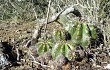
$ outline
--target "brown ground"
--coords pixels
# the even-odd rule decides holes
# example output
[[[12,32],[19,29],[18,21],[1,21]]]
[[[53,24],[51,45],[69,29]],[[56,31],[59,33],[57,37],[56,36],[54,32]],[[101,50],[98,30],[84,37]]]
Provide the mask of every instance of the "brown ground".
[[[23,39],[29,39],[32,35],[33,31],[35,27],[35,23],[30,23],[32,22],[28,23],[30,22],[26,23],[28,22],[21,22],[19,23],[0,23],[0,40],[9,42],[12,43],[10,42],[21,41],[19,40],[23,41]]]
[[[24,52],[22,52],[23,56],[21,60],[16,63],[20,64],[20,66],[13,66],[10,68],[8,69],[15,70],[106,70],[108,69],[104,69],[104,65],[105,67],[109,62],[110,64],[110,54],[109,56],[110,50],[102,49],[96,49],[89,53],[90,54],[94,54],[94,60],[92,61],[87,61],[88,57],[88,55],[84,56],[82,60],[81,61],[73,60],[69,60],[62,56],[60,56],[55,60],[53,60],[50,53],[48,53],[48,52],[41,56],[37,57],[35,56],[36,61],[48,66],[52,66],[53,67],[48,67],[50,68],[44,66],[44,67],[40,65],[35,63],[33,64],[30,59],[28,55],[26,53],[30,51],[26,48],[20,48],[19,49]],[[11,43],[11,44],[16,46],[17,44],[21,47],[23,47],[24,44],[30,39],[31,39],[33,33],[35,28],[35,22],[31,23],[33,22],[28,22],[12,23],[6,22],[8,23],[0,23],[0,40],[2,40],[2,42],[7,42]],[[50,28],[56,28],[51,25]],[[36,52],[32,53],[31,51],[31,53],[35,55]],[[92,50],[90,49],[89,49],[90,51]],[[81,53],[80,56],[82,55]],[[23,50],[25,49],[25,51]]]

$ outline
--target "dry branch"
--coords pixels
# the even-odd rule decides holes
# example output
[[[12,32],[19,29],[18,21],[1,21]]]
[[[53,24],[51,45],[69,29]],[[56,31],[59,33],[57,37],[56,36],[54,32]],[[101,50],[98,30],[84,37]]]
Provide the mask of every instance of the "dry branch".
[[[78,17],[81,17],[81,13],[73,7],[68,7],[70,8],[65,9],[58,13],[54,15],[49,19],[48,24],[58,20],[61,15],[66,15],[70,13],[72,13]]]

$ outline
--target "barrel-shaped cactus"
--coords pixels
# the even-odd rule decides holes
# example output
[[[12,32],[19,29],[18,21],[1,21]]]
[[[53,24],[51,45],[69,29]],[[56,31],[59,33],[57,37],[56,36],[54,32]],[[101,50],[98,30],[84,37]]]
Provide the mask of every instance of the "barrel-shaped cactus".
[[[53,58],[55,58],[61,54],[65,56],[66,57],[70,58],[72,56],[69,56],[69,51],[74,50],[75,45],[77,45],[77,44],[82,46],[83,48],[87,48],[84,46],[86,46],[90,45],[91,41],[90,42],[91,38],[95,40],[97,36],[97,35],[94,25],[93,25],[90,23],[86,21],[78,20],[73,20],[75,21],[69,20],[68,19],[65,15],[61,15],[57,21],[61,24],[61,27],[57,29],[56,28],[53,32],[52,39],[52,41],[40,42],[38,44],[38,54],[43,54],[43,53],[48,51],[51,50],[51,55],[52,53]]]
[[[61,15],[58,21],[60,23],[64,26],[65,30],[67,30],[70,34],[72,38],[71,41],[75,44],[80,44],[82,46],[88,46],[90,44],[90,40],[91,38],[96,39],[97,36],[96,31],[94,25],[86,21],[76,20],[77,21],[73,20],[75,21],[70,20],[66,17],[65,16],[67,15]]]

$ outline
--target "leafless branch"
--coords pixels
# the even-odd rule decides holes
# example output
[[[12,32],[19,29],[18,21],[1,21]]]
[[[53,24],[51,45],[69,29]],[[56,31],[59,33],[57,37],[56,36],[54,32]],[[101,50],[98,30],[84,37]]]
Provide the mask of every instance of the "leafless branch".
[[[43,38],[48,39],[46,37],[47,33],[46,30],[48,21],[50,10],[50,8],[51,0],[49,0],[48,8],[47,13],[46,21],[44,31],[45,29],[45,37]]]
[[[73,15],[75,11],[76,12],[76,9],[72,6],[68,8],[63,10],[60,12],[52,16],[49,20],[48,24],[58,20],[59,18],[59,16],[64,15],[68,15],[66,14],[73,13]],[[76,13],[78,14],[80,14],[80,12]],[[76,14],[75,13],[75,15],[76,15]]]

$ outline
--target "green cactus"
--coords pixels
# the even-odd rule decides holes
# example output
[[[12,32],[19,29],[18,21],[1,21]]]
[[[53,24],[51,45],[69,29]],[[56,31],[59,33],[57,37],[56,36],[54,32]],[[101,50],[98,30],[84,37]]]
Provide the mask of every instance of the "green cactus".
[[[73,45],[70,43],[65,42],[67,43],[63,42],[60,42],[62,43],[57,43],[53,46],[52,51],[52,57],[55,58],[61,54],[65,56],[65,57],[72,58],[69,56],[69,52],[74,49],[74,45]]]
[[[52,47],[52,42],[48,41],[47,42],[43,41],[44,42],[39,42],[37,45],[37,50],[39,55],[41,55],[45,52],[49,51]]]
[[[74,46],[78,44],[82,46],[84,48],[86,48],[86,46],[90,45],[90,40],[91,38],[96,39],[97,36],[96,31],[94,25],[93,25],[90,23],[86,21],[77,20],[71,21],[73,20],[68,20],[66,16],[65,15],[61,15],[57,21],[62,25],[62,27],[53,31],[52,40],[54,41],[50,41],[52,42],[50,43],[54,45],[50,47],[48,44],[42,43],[39,45],[38,50],[39,54],[42,54],[50,49],[51,49],[51,53],[53,57],[54,58],[55,58],[61,54],[65,56],[66,57],[70,58],[73,56],[69,56],[69,51],[74,50]],[[70,37],[68,37],[64,35],[72,36]],[[65,37],[68,38],[70,39],[65,39]],[[67,33],[69,34],[64,34]]]

